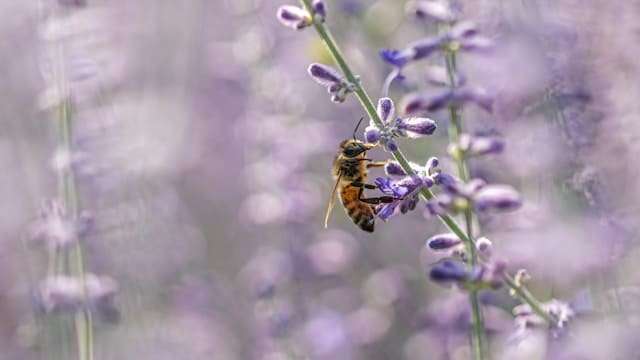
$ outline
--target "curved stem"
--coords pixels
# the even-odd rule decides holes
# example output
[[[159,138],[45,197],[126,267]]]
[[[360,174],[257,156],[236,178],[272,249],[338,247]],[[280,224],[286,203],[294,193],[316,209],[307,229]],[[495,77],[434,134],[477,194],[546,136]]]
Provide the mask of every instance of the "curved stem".
[[[376,111],[375,107],[371,99],[347,63],[342,53],[330,32],[323,23],[314,20],[313,26],[331,54],[333,59],[344,74],[346,79],[354,85],[354,92],[362,106],[374,123],[380,127],[385,126]],[[451,216],[445,214],[443,215],[438,215],[439,220],[452,232],[461,239],[464,243],[468,244],[472,241]],[[414,175],[415,172],[400,149],[391,153],[407,174]],[[539,302],[532,296],[528,297],[523,297],[523,301],[531,305],[532,309],[545,319],[549,319],[548,314],[539,306]],[[429,188],[422,188],[419,195],[425,200],[430,200],[435,197]],[[313,9],[310,0],[300,0],[305,9],[311,14],[313,14]],[[505,281],[509,287],[513,288],[518,293],[515,283]]]

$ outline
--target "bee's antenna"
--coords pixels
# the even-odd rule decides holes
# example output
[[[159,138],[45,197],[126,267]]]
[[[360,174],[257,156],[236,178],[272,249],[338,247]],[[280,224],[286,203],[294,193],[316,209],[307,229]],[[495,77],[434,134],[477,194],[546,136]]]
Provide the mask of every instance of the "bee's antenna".
[[[353,139],[356,140],[356,134],[359,127],[361,123],[364,119],[364,117],[361,117],[356,126],[353,133]]]

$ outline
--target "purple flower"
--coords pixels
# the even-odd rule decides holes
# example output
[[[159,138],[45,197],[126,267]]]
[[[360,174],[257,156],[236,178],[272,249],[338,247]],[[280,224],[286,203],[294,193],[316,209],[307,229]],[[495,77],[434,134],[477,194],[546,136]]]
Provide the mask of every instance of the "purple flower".
[[[377,107],[377,113],[380,118],[383,122],[383,123],[388,124],[395,114],[395,106],[393,102],[390,98],[383,98],[379,99]]]
[[[441,49],[444,43],[444,38],[440,36],[427,38],[410,43],[404,50],[386,49],[380,50],[380,55],[383,60],[394,67],[401,68],[411,61],[415,61],[423,59],[429,56],[436,51]]]
[[[450,89],[431,96],[419,94],[412,94],[407,96],[403,102],[403,109],[404,113],[409,114],[419,111],[427,111],[432,112],[440,110],[450,105],[459,107],[469,102],[475,103],[487,112],[492,112],[493,98],[483,88],[473,88],[465,86],[457,88]]]
[[[370,125],[365,128],[364,136],[367,143],[376,143],[380,141],[381,135],[380,131],[378,129],[375,125]]]
[[[311,77],[319,84],[326,87],[328,92],[331,96],[331,101],[338,103],[344,102],[347,95],[353,91],[353,87],[343,78],[337,70],[332,67],[322,64],[316,63],[312,63],[307,70]]]
[[[312,24],[312,19],[310,15],[306,10],[296,6],[288,5],[283,5],[278,8],[277,13],[277,17],[281,24],[288,27],[298,30],[302,29]]]
[[[407,4],[407,12],[414,14],[417,18],[439,22],[452,22],[456,20],[456,15],[447,2],[438,0],[428,0],[424,1],[412,1]]]
[[[462,243],[458,236],[452,233],[444,233],[442,234],[438,234],[433,236],[428,239],[426,243],[429,248],[436,251],[441,250],[447,250],[452,248]]]
[[[437,127],[435,121],[428,118],[415,117],[405,118],[406,119],[398,118],[396,121],[396,128],[404,134],[410,138],[418,138],[426,135],[430,135],[434,133]]]
[[[492,210],[501,211],[510,211],[519,208],[522,204],[522,200],[520,195],[513,187],[506,185],[487,185],[475,192],[472,197],[475,208],[479,211],[488,211]]]
[[[411,175],[403,178],[399,180],[394,180],[390,178],[384,177],[380,177],[376,178],[375,183],[380,191],[388,195],[392,196],[396,198],[401,198],[417,189],[419,187],[423,185],[424,183],[423,179],[417,175]]]
[[[327,12],[326,5],[324,1],[322,0],[314,0],[312,4],[313,11],[315,16],[320,22],[324,22],[326,18]]]
[[[419,175],[409,175],[397,180],[386,177],[380,177],[376,178],[375,183],[380,191],[387,195],[392,196],[395,200],[390,203],[380,204],[376,209],[377,216],[383,220],[386,220],[396,213],[397,206],[403,214],[409,211],[414,210],[419,200],[418,195],[419,191],[424,187],[431,187],[434,181],[428,177],[423,177]]]
[[[466,39],[470,38],[478,34],[478,30],[476,24],[470,21],[461,21],[451,28],[448,34],[449,38],[457,40]]]
[[[410,118],[404,119],[400,118],[396,118],[394,122],[390,121],[395,117],[395,107],[393,101],[389,98],[379,98],[377,109],[377,113],[383,124],[381,129],[372,119],[369,125],[365,130],[365,138],[367,142],[372,143],[379,142],[384,145],[385,150],[393,152],[397,150],[398,148],[394,138],[400,136],[414,138],[432,134],[436,130],[436,125],[433,120],[426,118]]]
[[[484,237],[480,237],[475,241],[477,252],[485,258],[487,258],[491,256],[492,248],[492,243],[488,238]]]
[[[458,261],[451,260],[447,259],[439,262],[434,266],[433,266],[429,272],[429,276],[431,280],[437,283],[445,284],[454,282],[455,283],[464,282],[468,279],[470,275],[466,268],[464,264]]]
[[[60,202],[53,200],[43,202],[39,217],[30,227],[30,239],[35,242],[40,243],[45,243],[49,248],[54,249],[67,247],[74,244],[90,231],[93,225],[93,216],[88,212],[82,212],[75,220],[68,216],[65,209]]]
[[[392,176],[406,176],[407,174],[404,170],[400,164],[394,161],[388,161],[385,165],[384,169],[386,174]]]
[[[495,136],[474,136],[467,134],[461,134],[457,143],[450,144],[448,150],[449,154],[455,159],[460,159],[464,157],[486,155],[499,153],[503,151],[505,144],[504,140],[502,138]]]
[[[79,278],[60,275],[48,278],[41,283],[36,294],[39,307],[46,313],[65,311],[76,311],[84,307],[93,308],[107,307],[112,306],[113,299],[118,290],[118,286],[117,282],[109,277],[103,276],[97,276],[93,274],[86,274],[83,280]]]
[[[398,50],[390,49],[382,49],[379,53],[383,61],[393,66],[400,68],[406,65],[410,60],[412,56],[412,52],[402,52]]]
[[[309,65],[307,70],[310,75],[315,81],[321,85],[329,87],[336,84],[340,84],[343,82],[343,78],[337,70],[332,67],[323,64],[317,63],[313,63]]]
[[[482,179],[473,179],[467,183],[462,182],[449,175],[441,173],[438,173],[433,176],[434,181],[443,188],[444,193],[429,201],[426,208],[425,216],[440,215],[447,213],[455,214],[473,207],[479,212],[488,211],[507,211],[514,210],[520,207],[522,203],[521,197],[517,191],[508,185],[487,185]]]

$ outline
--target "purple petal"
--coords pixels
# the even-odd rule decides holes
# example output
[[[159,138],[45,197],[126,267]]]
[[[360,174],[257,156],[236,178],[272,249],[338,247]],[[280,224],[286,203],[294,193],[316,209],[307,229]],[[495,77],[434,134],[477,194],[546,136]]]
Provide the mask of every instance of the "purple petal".
[[[483,136],[481,137],[471,137],[469,145],[466,151],[468,155],[475,156],[494,154],[499,153],[503,151],[505,146],[505,140],[499,137],[489,136]]]
[[[394,152],[398,150],[398,148],[397,144],[394,139],[389,139],[384,143],[384,147],[386,151],[390,152]]]
[[[444,260],[435,265],[429,272],[429,276],[431,280],[437,283],[459,282],[464,281],[468,278],[469,275],[465,267],[461,262],[449,260]]]
[[[413,54],[411,60],[416,61],[425,58],[429,56],[436,51],[441,49],[444,42],[444,38],[439,36],[435,37],[427,38],[411,43],[407,49]]]
[[[316,63],[312,63],[307,70],[311,77],[318,83],[324,86],[330,87],[341,84],[342,78],[339,72],[335,69],[329,66],[322,64]]]
[[[455,20],[456,16],[448,4],[442,1],[434,0],[427,1],[412,1],[407,6],[407,11],[414,14],[417,17],[422,19],[443,22],[451,22]]]
[[[427,118],[415,117],[409,118],[396,120],[396,125],[398,129],[405,131],[409,138],[418,138],[427,135],[433,134],[437,127],[435,121]]]
[[[385,221],[389,219],[390,217],[394,215],[396,209],[399,203],[399,201],[394,201],[394,202],[386,204],[379,205],[377,208],[377,213],[376,215],[381,219]]]
[[[439,234],[433,236],[428,239],[426,243],[429,248],[433,250],[444,250],[449,249],[460,244],[461,240],[453,233],[445,233]]]
[[[312,21],[310,16],[308,12],[300,7],[288,5],[283,5],[278,8],[277,13],[277,17],[281,24],[288,27],[295,29],[301,29],[307,26],[311,25]]]
[[[413,55],[411,52],[402,52],[398,50],[392,49],[382,49],[379,53],[383,61],[396,67],[403,67],[410,60]]]
[[[370,125],[366,128],[365,129],[364,136],[367,143],[375,143],[379,141],[381,136],[379,129],[375,126],[374,125]]]
[[[386,194],[390,195],[394,195],[394,192],[391,186],[392,179],[387,177],[377,177],[374,181],[374,183],[378,188],[380,191]]]
[[[506,185],[487,185],[481,189],[473,196],[473,200],[475,207],[478,211],[487,211],[491,210],[502,211],[507,211],[514,210],[520,207],[522,203],[522,199],[520,195],[513,187]]]
[[[407,114],[412,114],[425,109],[426,107],[426,103],[427,99],[420,94],[411,94],[404,97],[402,103],[401,110],[402,108],[402,113]]]
[[[438,166],[439,165],[439,161],[437,157],[430,157],[427,161],[425,165],[426,170],[428,175],[431,175],[433,172]]]
[[[327,11],[325,2],[321,0],[314,0],[312,4],[312,7],[314,11],[314,14],[322,21],[326,20]]]
[[[404,170],[400,165],[399,163],[392,161],[390,161],[385,164],[385,172],[387,175],[398,176],[406,176],[407,174]]]
[[[450,37],[457,40],[470,38],[478,34],[478,30],[476,25],[470,21],[463,21],[456,24],[449,32]]]
[[[386,125],[389,121],[394,116],[395,112],[395,107],[393,101],[389,98],[385,98],[378,99],[377,113],[380,118]]]
[[[468,39],[463,39],[459,42],[461,50],[468,51],[473,51],[478,52],[490,50],[494,47],[494,42],[490,39],[486,37],[482,36],[475,36]]]
[[[416,195],[411,196],[401,201],[400,207],[400,211],[403,215],[404,214],[415,209],[419,200],[417,193]]]

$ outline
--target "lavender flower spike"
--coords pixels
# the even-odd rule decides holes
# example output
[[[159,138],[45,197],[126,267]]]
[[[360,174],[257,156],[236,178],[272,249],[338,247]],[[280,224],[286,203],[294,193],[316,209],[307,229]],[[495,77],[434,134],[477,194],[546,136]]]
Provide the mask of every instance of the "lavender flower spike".
[[[442,234],[438,234],[433,236],[427,240],[426,245],[432,250],[438,251],[439,250],[447,250],[460,244],[461,242],[458,236],[452,233],[444,233]]]
[[[298,30],[302,29],[312,24],[312,19],[310,15],[306,10],[296,6],[288,5],[283,5],[278,8],[277,13],[277,17],[281,24],[288,27]]]
[[[341,76],[339,72],[335,69],[329,66],[323,64],[317,63],[313,63],[309,65],[307,70],[309,74],[318,84],[329,87],[335,84],[339,84],[343,81]]]
[[[400,118],[396,120],[396,128],[401,131],[402,134],[407,136],[410,138],[418,138],[427,135],[433,134],[436,129],[436,125],[435,121],[428,118],[414,117],[409,118],[404,119]]]
[[[509,211],[514,210],[520,207],[522,203],[522,199],[520,195],[513,187],[506,185],[486,185],[473,194],[473,201],[475,208],[479,211],[497,210],[498,211]]]

